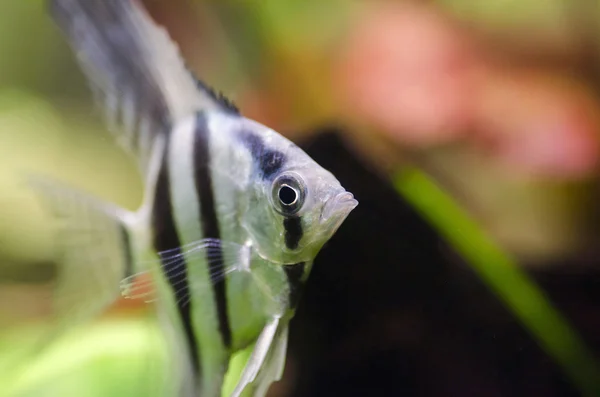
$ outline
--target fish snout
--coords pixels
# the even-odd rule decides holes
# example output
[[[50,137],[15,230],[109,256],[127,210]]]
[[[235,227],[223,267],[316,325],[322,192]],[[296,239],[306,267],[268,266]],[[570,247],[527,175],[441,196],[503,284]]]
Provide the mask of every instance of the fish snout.
[[[358,205],[358,201],[354,197],[352,193],[345,191],[338,194],[326,202],[321,213],[321,222],[327,222],[334,218],[341,223],[354,208]]]

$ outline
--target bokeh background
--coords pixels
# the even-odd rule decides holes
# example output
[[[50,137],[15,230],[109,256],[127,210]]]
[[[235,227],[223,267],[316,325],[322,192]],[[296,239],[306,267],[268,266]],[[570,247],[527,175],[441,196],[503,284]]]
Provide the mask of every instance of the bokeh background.
[[[313,158],[332,170],[361,203],[317,260],[292,329],[285,379],[272,388],[271,396],[360,395],[413,396],[600,396],[600,218],[599,214],[600,62],[600,3],[581,0],[392,1],[306,0],[215,1],[145,0],[153,17],[166,27],[199,77],[232,98],[245,115],[268,125],[303,146]],[[131,159],[115,145],[104,127],[71,52],[47,14],[45,0],[3,0],[0,7],[0,365],[13,365],[4,359],[27,344],[29,334],[41,333],[48,313],[56,256],[49,219],[23,181],[23,174],[43,172],[131,209],[140,204],[142,184]],[[148,361],[160,361],[160,343],[150,342],[152,325],[147,304],[120,300],[102,319],[66,337],[52,353],[33,363],[18,392],[8,392],[8,379],[0,380],[0,394],[24,396],[148,396],[148,381],[161,373],[160,364],[149,369]]]

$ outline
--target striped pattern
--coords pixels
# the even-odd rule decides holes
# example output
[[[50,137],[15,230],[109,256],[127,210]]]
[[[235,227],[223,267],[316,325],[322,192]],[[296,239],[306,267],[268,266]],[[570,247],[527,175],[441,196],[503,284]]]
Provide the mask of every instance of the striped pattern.
[[[297,305],[311,262],[277,267],[256,255],[256,262],[264,265],[261,282],[245,273],[231,279],[220,277],[230,271],[225,263],[227,241],[245,245],[247,230],[239,225],[239,203],[236,196],[247,182],[269,186],[282,169],[293,166],[294,158],[287,141],[272,131],[264,133],[240,121],[239,112],[234,105],[193,77],[164,30],[156,26],[138,0],[50,0],[51,13],[67,37],[92,87],[97,101],[103,105],[108,123],[121,144],[135,154],[146,179],[145,201],[138,214],[147,215],[146,209],[151,209],[152,248],[160,254],[162,272],[175,307],[166,306],[171,318],[178,321],[194,375],[193,386],[202,397],[219,396],[231,352],[256,340],[253,364],[248,364],[248,383],[265,366],[274,368],[273,379],[278,379],[285,357],[288,324],[278,325],[282,316]],[[306,231],[301,216],[284,216],[274,225],[264,223],[263,217],[256,217],[255,234],[265,233],[268,245],[273,238],[277,251],[298,249]],[[119,243],[125,245],[125,277],[133,273],[133,258],[140,254],[129,249],[131,242],[126,228],[120,228]],[[182,251],[181,247],[208,238],[223,242],[204,251],[204,256]],[[281,350],[276,364],[263,361],[273,344]],[[182,256],[175,264],[160,253],[165,251]],[[252,168],[251,181],[236,181],[232,178],[247,178],[246,171]],[[220,123],[210,127],[208,113]],[[269,309],[267,313],[256,309],[257,304]],[[282,227],[285,241],[278,241]],[[224,177],[223,168],[233,172]],[[246,149],[251,156],[239,156]],[[238,386],[240,391],[247,385],[242,382]],[[219,274],[217,282],[211,278]]]
[[[52,15],[65,34],[78,58],[79,64],[89,81],[97,102],[103,106],[107,123],[121,145],[135,154],[142,170],[147,176],[146,184],[150,191],[147,201],[152,210],[153,248],[157,251],[176,250],[183,245],[206,237],[219,238],[220,234],[215,206],[210,168],[210,138],[204,122],[196,132],[195,123],[188,123],[190,128],[179,128],[183,120],[201,110],[219,110],[234,115],[239,114],[234,105],[193,77],[164,30],[156,26],[147,13],[136,0],[52,0],[49,5]],[[178,265],[178,271],[173,271],[171,263],[162,258],[162,269],[171,288],[194,372],[200,375],[200,370],[215,371],[215,368],[202,368],[201,341],[212,338],[212,326],[220,336],[226,349],[231,345],[232,337],[227,311],[226,286],[224,281],[212,285],[209,274],[223,272],[222,251],[220,260],[195,261]],[[158,137],[164,138],[167,147],[163,149],[164,157],[155,181],[149,171],[153,167],[150,160]],[[194,289],[190,282],[198,283],[200,278],[212,286],[212,297]],[[208,263],[212,266],[203,273],[202,268]],[[126,276],[133,272],[129,264]],[[200,313],[195,307],[201,306]]]
[[[163,29],[157,26],[137,0],[51,0],[50,11],[57,24],[63,31],[74,51],[81,67],[89,82],[97,103],[104,108],[107,123],[121,145],[135,154],[143,170],[147,168],[152,143],[157,135],[167,133],[174,122],[194,113],[198,110],[218,110],[237,113],[235,106],[204,84],[199,82],[190,72],[181,57],[178,49]]]
[[[89,81],[97,103],[103,105],[107,124],[122,146],[136,154],[144,167],[149,153],[138,151],[142,148],[149,148],[154,134],[163,133],[170,127],[172,111],[159,80],[152,78],[156,73],[151,65],[144,61],[152,55],[145,44],[139,21],[140,12],[132,6],[131,1],[114,1],[92,0],[81,1],[69,0],[56,0],[51,3],[51,12],[58,25],[63,29],[78,57],[79,63]]]
[[[169,142],[162,168],[158,177],[152,214],[155,235],[154,250],[163,251],[177,249],[183,245],[209,238],[217,240],[222,239],[216,205],[215,189],[211,164],[211,136],[204,114],[200,113],[183,121],[169,134]],[[225,273],[222,246],[213,247],[202,251],[204,256],[184,257],[186,263],[176,265],[180,271],[173,272],[172,265],[164,261],[163,270],[177,304],[177,313],[190,354],[190,358],[195,377],[194,384],[202,390],[203,395],[212,396],[220,385],[219,377],[223,376],[232,342],[232,332],[229,319],[227,296],[227,281],[225,277],[218,277],[219,281],[213,281],[211,276]],[[209,360],[208,365],[203,365],[204,360]],[[202,353],[209,353],[203,359]]]
[[[263,179],[271,180],[285,165],[287,161],[285,153],[266,146],[261,136],[254,132],[247,130],[242,130],[238,132],[238,136],[242,142],[250,152],[255,163],[256,168]],[[289,217],[285,217],[283,221],[284,232],[284,240],[286,247],[291,250],[297,249],[303,236],[302,217],[293,216]]]
[[[194,149],[194,157],[195,183],[197,195],[200,201],[201,215],[200,223],[203,231],[203,238],[221,239],[215,205],[215,201],[210,164],[211,159],[210,150],[210,135],[205,117],[202,113],[197,116],[196,121]],[[227,348],[231,347],[232,338],[227,309],[227,304],[225,279],[212,284],[216,302],[220,333],[224,344]],[[210,274],[223,274],[223,251],[217,253],[217,257],[207,258],[207,260],[210,264],[209,268]]]
[[[181,244],[173,217],[173,207],[171,201],[171,184],[170,182],[167,157],[166,156],[159,174],[156,189],[154,203],[154,208],[152,214],[152,222],[154,233],[154,249],[159,252],[176,249],[181,254],[180,248]],[[191,307],[188,301],[189,287],[187,277],[186,265],[178,266],[184,271],[172,272],[170,264],[161,257],[163,264],[163,272],[167,276],[167,280],[173,290],[177,304],[177,307],[187,343],[190,356],[191,363],[195,373],[200,374],[200,366],[198,345],[191,321]]]

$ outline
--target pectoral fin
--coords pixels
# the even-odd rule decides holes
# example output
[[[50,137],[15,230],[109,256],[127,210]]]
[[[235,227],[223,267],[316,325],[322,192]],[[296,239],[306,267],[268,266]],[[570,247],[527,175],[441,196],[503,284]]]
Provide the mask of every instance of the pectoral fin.
[[[198,289],[206,286],[193,280],[186,280],[188,284],[184,286],[181,280],[181,275],[185,274],[186,261],[197,259],[206,260],[209,266],[214,261],[219,261],[223,268],[209,274],[212,283],[218,283],[233,273],[243,271],[249,271],[248,263],[249,253],[248,247],[235,243],[217,239],[207,238],[176,248],[160,252],[155,260],[149,260],[136,263],[135,268],[147,269],[131,275],[120,281],[121,295],[128,299],[141,299],[147,302],[155,301],[157,295],[156,290],[155,280],[152,274],[152,269],[157,266],[161,266],[167,277],[173,281],[174,292],[182,299],[189,300],[191,292]]]

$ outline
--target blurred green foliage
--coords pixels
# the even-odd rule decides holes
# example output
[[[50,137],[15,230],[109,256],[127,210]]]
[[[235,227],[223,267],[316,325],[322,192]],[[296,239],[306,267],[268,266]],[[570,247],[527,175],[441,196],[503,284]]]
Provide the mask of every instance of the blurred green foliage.
[[[395,187],[440,233],[461,256],[468,262],[482,279],[510,309],[542,346],[561,366],[584,396],[594,397],[600,394],[600,367],[594,355],[569,322],[554,306],[545,294],[518,264],[483,232],[480,226],[426,175],[419,170],[407,168],[397,173],[395,177]]]
[[[154,323],[141,319],[125,319],[121,318],[103,321],[68,334],[45,352],[15,379],[2,381],[3,388],[2,395],[8,397],[73,396],[99,397],[104,396],[162,396],[161,392],[166,384],[167,364],[165,347]],[[4,338],[3,344],[22,345],[30,341],[31,335],[21,333]]]

